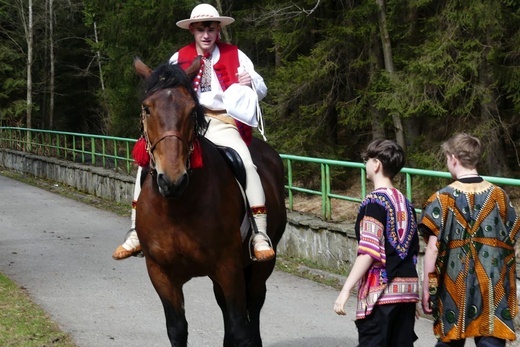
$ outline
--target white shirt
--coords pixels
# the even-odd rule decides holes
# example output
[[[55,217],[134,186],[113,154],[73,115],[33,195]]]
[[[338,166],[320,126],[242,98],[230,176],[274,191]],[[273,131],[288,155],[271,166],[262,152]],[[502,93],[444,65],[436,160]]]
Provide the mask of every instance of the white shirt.
[[[222,98],[223,92],[214,69],[212,69],[211,86],[211,91],[201,93],[200,87],[197,91],[200,104],[209,109],[216,110],[221,110],[225,109]],[[250,74],[254,88],[258,96],[259,101],[265,97],[267,93],[267,88],[262,77],[254,70],[254,66],[252,62],[242,51],[238,50],[239,66],[245,69]],[[218,63],[220,56],[220,50],[216,44],[215,48],[211,56],[212,65]],[[178,64],[178,51],[169,60],[169,64]],[[236,72],[228,72],[231,73],[238,73]]]

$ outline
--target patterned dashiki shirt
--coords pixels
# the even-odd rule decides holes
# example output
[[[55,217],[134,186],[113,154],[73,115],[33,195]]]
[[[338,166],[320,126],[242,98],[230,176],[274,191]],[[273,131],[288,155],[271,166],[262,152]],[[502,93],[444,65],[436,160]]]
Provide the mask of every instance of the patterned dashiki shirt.
[[[476,180],[461,179],[440,190],[430,197],[425,204],[419,227],[426,241],[430,235],[436,236],[438,252],[435,271],[430,277],[436,278],[438,287],[431,294],[434,321],[434,332],[438,339],[445,342],[471,337],[488,336],[510,340],[516,339],[513,319],[517,313],[515,243],[520,226],[516,213],[506,193],[500,188],[480,178]]]
[[[375,305],[419,302],[418,285],[418,278],[416,267],[419,244],[415,212],[410,202],[396,188],[379,188],[367,195],[360,207],[355,229],[358,242],[358,255],[367,254],[374,258],[373,264],[360,281],[358,291],[358,298],[356,318],[361,320],[371,314]]]

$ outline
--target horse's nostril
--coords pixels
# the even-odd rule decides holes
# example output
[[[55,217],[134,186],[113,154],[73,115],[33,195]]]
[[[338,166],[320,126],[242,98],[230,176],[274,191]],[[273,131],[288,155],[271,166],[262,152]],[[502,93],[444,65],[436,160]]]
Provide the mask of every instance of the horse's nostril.
[[[174,197],[172,198],[178,197],[182,194],[189,182],[189,176],[186,172],[180,176],[177,181],[172,181],[168,175],[161,173],[157,173],[157,183],[161,194],[166,197]]]
[[[164,178],[164,174],[160,173],[157,177],[157,181],[160,186],[163,186],[166,182]]]
[[[178,183],[179,188],[180,187],[184,187],[187,186],[187,185],[189,181],[189,177],[187,173],[185,173],[185,175],[184,173]]]
[[[166,175],[159,173],[157,176],[157,183],[160,188],[164,191],[168,191],[169,190],[170,182]]]

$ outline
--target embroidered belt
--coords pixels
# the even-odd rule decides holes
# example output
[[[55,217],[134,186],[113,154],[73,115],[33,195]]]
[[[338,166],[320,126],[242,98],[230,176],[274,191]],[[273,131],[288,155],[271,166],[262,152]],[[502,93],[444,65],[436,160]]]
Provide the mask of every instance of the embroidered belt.
[[[228,114],[226,110],[213,110],[206,108],[204,108],[204,115],[208,117],[217,119],[225,123],[230,124],[236,126],[236,123],[234,119],[230,116]]]
[[[399,277],[393,279],[391,283],[388,284],[379,298],[376,304],[386,304],[404,302],[415,302],[419,301],[419,292],[418,277],[407,278]]]

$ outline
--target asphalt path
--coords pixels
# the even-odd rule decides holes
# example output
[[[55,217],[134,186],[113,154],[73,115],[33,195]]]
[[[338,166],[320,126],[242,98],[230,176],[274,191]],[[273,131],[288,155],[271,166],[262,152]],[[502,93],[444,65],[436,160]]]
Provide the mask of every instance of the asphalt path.
[[[27,290],[30,295],[64,331],[70,333],[79,347],[98,347],[169,346],[161,303],[149,280],[143,258],[133,258],[118,262],[111,259],[112,252],[121,241],[129,225],[129,219],[5,177],[0,175],[0,271]],[[333,303],[338,293],[335,289],[280,271],[275,271],[268,283],[267,299],[261,317],[261,330],[265,347],[310,347],[357,346],[357,331],[354,324],[355,296],[347,304],[348,316],[337,316],[333,311]],[[189,326],[189,346],[222,346],[223,326],[220,310],[214,300],[211,283],[207,278],[195,278],[185,285],[186,314]],[[416,334],[420,337],[415,346],[433,346],[435,342],[429,319],[419,318],[416,324]],[[475,345],[467,342],[468,347]]]

